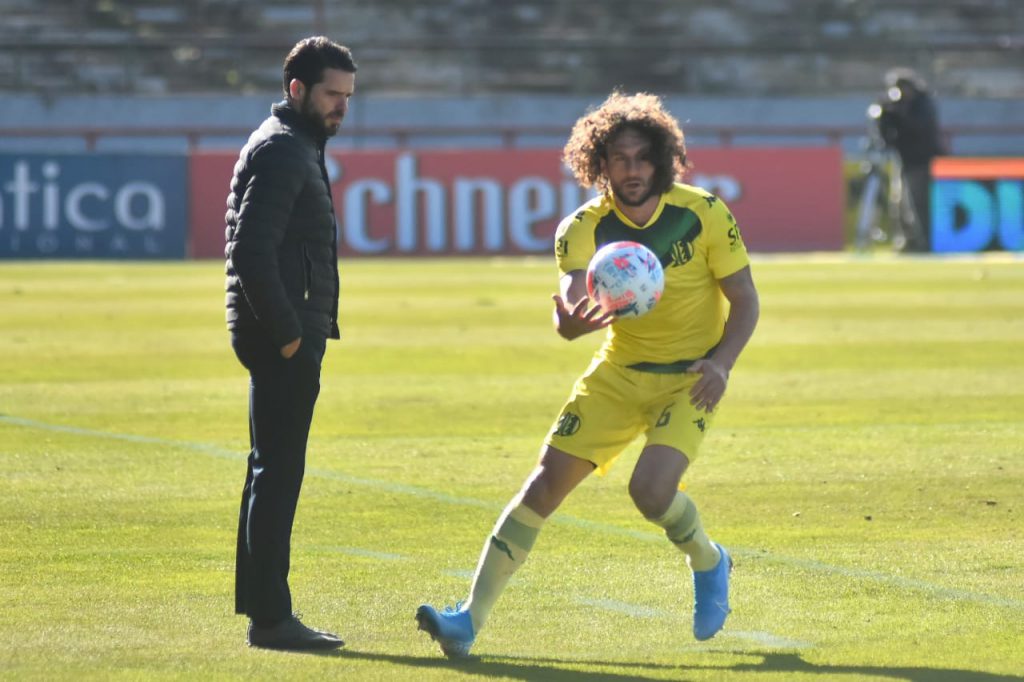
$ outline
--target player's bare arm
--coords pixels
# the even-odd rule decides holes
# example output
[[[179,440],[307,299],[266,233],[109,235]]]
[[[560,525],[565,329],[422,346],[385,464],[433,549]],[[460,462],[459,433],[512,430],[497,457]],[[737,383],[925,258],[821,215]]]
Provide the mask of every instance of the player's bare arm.
[[[759,298],[751,276],[750,266],[718,281],[720,288],[731,305],[722,340],[712,355],[693,364],[688,371],[702,374],[690,391],[690,401],[696,408],[712,411],[724,395],[730,371],[752,335],[759,316]]]
[[[604,311],[597,304],[591,305],[587,292],[585,270],[575,270],[563,276],[560,281],[561,292],[552,296],[555,305],[553,319],[557,333],[569,341],[586,334],[606,327],[614,321],[614,315]]]

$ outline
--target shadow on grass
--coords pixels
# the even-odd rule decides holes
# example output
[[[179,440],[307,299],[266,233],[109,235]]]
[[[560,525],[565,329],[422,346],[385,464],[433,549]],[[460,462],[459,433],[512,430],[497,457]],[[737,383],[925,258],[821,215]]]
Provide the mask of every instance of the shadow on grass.
[[[469,674],[534,681],[543,680],[570,682],[623,682],[665,679],[646,677],[637,674],[637,668],[653,668],[682,671],[686,669],[675,666],[621,662],[579,661],[533,658],[495,657],[472,658],[464,660],[451,660],[434,656],[426,657],[380,654],[342,650],[337,652],[339,657],[354,660],[362,660],[429,669],[447,670]],[[613,666],[625,668],[623,674],[569,669],[566,665],[601,666]]]
[[[889,678],[911,682],[1024,682],[1024,677],[968,670],[921,667],[893,667],[815,664],[805,661],[798,654],[780,653],[753,653],[749,651],[727,652],[742,656],[760,656],[762,660],[756,663],[738,663],[720,666],[680,666],[643,662],[635,662],[492,656],[455,661],[437,657],[420,657],[341,650],[333,653],[340,658],[386,663],[429,669],[444,669],[478,675],[527,680],[546,680],[566,682],[619,682],[664,679],[660,674],[657,678],[640,675],[643,670],[674,671],[678,673],[716,670],[734,673],[751,673],[782,672],[811,674],[830,679],[839,675],[863,675]],[[575,670],[564,667],[569,665],[622,668],[622,673]]]
[[[817,674],[824,676],[848,674],[868,675],[912,682],[1024,682],[1024,677],[1018,676],[959,669],[946,669],[914,666],[898,667],[816,664],[805,661],[797,654],[772,652],[760,654],[763,658],[760,663],[741,663],[729,666],[729,670],[737,672],[783,672]],[[750,652],[734,652],[738,654],[750,655]]]

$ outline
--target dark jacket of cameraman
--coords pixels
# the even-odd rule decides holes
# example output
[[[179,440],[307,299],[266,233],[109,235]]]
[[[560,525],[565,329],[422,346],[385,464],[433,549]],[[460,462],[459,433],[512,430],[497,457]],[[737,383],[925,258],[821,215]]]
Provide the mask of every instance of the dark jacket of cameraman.
[[[337,321],[339,288],[336,223],[328,176],[324,164],[324,139],[285,101],[272,106],[272,115],[251,135],[236,164],[227,203],[226,227],[226,299],[228,328],[236,333],[265,333],[278,349],[307,333],[339,338]]]
[[[886,103],[879,121],[880,131],[886,143],[898,153],[904,166],[929,165],[933,158],[943,153],[943,146],[940,134],[936,109],[933,99],[926,93],[917,93],[903,101]]]

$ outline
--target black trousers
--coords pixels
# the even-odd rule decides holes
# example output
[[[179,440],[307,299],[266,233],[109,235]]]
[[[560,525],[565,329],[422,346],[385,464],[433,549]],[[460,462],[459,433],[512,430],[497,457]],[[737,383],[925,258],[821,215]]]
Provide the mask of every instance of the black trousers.
[[[232,334],[232,346],[240,362],[250,372],[249,411],[250,451],[239,516],[236,563],[236,613],[247,615],[260,625],[272,625],[293,613],[288,583],[291,532],[304,473],[307,440],[315,404],[320,390],[320,373],[326,342],[324,336],[304,336],[297,354],[286,360],[280,355],[280,351],[266,336],[247,334]]]
[[[903,187],[900,210],[907,250],[918,252],[929,252],[931,248],[930,186],[931,182],[930,164],[903,165],[902,171]]]

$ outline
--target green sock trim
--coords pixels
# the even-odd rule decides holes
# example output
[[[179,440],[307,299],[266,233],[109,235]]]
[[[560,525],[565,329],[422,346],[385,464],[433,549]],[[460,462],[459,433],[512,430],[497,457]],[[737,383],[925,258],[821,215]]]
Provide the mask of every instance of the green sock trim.
[[[666,535],[673,543],[679,544],[691,541],[698,526],[698,514],[696,506],[690,498],[682,492],[677,492],[666,512],[659,517],[649,520],[665,529]]]
[[[518,508],[510,513],[501,525],[494,537],[496,541],[500,538],[508,541],[520,547],[528,552],[531,550],[539,534],[539,528],[528,525],[515,518]]]
[[[515,572],[525,561],[546,519],[524,505],[520,496],[512,500],[499,520],[482,553],[465,606],[469,611],[474,629],[477,633],[484,625],[496,601]]]
[[[693,538],[698,526],[698,516],[696,506],[691,500],[687,499],[687,504],[683,514],[677,521],[665,527],[667,537],[674,543],[679,544],[690,542]]]
[[[685,493],[677,492],[667,511],[660,516],[649,520],[665,529],[666,535],[673,544],[686,554],[691,567],[695,571],[709,570],[717,565],[720,558],[717,548],[712,544],[703,529],[696,506]]]

